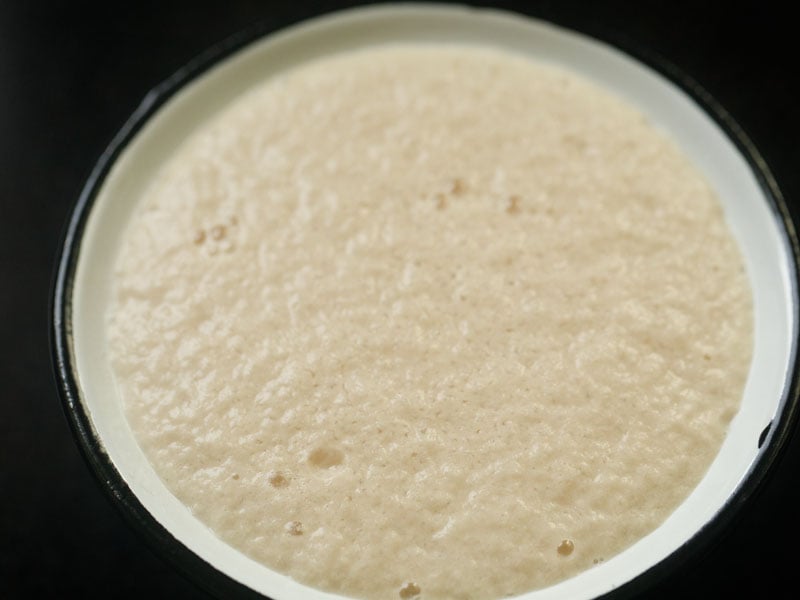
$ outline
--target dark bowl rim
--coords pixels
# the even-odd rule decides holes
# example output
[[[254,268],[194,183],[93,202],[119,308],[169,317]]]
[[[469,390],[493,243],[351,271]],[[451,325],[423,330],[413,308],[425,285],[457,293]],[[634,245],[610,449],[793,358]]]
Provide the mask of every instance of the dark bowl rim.
[[[117,133],[95,164],[71,210],[61,238],[51,285],[49,316],[49,331],[52,366],[64,412],[83,457],[112,504],[139,535],[166,560],[194,584],[218,597],[264,600],[264,596],[219,570],[196,554],[175,537],[149,513],[129,487],[104,449],[81,398],[72,344],[72,297],[82,238],[89,215],[104,181],[122,153],[155,113],[186,86],[228,58],[261,39],[311,19],[322,18],[368,9],[370,5],[356,5],[346,8],[304,15],[279,27],[258,22],[211,46],[150,91]],[[502,8],[428,2],[378,2],[377,6],[459,7],[490,10],[537,21],[583,36],[614,48],[670,81],[697,104],[735,145],[757,181],[773,213],[787,249],[794,292],[792,311],[795,325],[800,323],[797,294],[800,277],[800,244],[790,211],[776,181],[761,154],[742,128],[717,100],[697,82],[667,60],[649,49],[602,28],[567,23],[541,15]],[[752,502],[772,475],[795,430],[800,410],[800,364],[798,360],[798,334],[795,330],[789,368],[783,392],[782,407],[758,440],[759,452],[749,471],[734,493],[709,521],[682,545],[662,560],[598,599],[611,600],[638,597],[673,574],[696,562],[718,542]]]

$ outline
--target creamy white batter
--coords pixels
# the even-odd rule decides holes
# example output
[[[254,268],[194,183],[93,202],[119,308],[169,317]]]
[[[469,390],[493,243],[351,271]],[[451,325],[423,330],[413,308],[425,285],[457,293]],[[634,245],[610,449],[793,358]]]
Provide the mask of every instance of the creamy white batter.
[[[657,527],[697,484],[717,452],[741,397],[751,355],[752,315],[750,291],[740,255],[712,190],[677,148],[632,107],[574,75],[498,51],[473,47],[399,46],[328,57],[272,79],[200,128],[153,181],[121,244],[107,333],[116,377],[137,439],[170,490],[223,539],[267,565],[312,586],[363,598],[496,598],[553,584],[610,557]]]

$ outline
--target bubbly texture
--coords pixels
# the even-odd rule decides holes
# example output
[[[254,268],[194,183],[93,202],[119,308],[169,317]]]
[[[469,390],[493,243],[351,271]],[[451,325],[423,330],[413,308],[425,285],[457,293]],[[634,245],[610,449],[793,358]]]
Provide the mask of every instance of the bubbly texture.
[[[152,182],[121,243],[107,328],[112,363],[133,432],[165,485],[222,539],[257,560],[308,585],[360,598],[499,598],[554,584],[614,555],[656,528],[696,486],[714,458],[741,400],[752,351],[752,297],[742,261],[714,192],[674,144],[628,104],[571,73],[490,48],[430,45],[378,47],[320,59],[271,78],[198,128]]]

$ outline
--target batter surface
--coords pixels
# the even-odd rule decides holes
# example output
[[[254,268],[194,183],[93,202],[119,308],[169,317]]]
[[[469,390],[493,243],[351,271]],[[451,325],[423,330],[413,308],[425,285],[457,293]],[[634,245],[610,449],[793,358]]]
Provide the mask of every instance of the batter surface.
[[[714,192],[676,147],[632,107],[574,75],[515,56],[480,47],[387,46],[323,59],[271,79],[198,129],[153,181],[121,244],[108,327],[109,348],[131,427],[167,487],[221,538],[264,564],[315,587],[363,598],[498,598],[553,584],[611,557],[660,525],[696,485],[716,454],[741,398],[751,356],[752,313],[749,283]]]

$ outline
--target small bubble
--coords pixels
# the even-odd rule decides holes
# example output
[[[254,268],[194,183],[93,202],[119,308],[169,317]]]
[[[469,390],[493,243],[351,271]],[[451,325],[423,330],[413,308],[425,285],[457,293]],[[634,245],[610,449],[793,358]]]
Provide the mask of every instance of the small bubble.
[[[272,472],[268,477],[269,484],[274,487],[279,488],[283,488],[289,485],[289,481],[286,476],[279,472]]]
[[[557,549],[557,553],[563,556],[568,556],[573,552],[574,548],[574,543],[568,539],[564,539],[560,544]]]
[[[304,534],[302,522],[297,521],[290,521],[285,524],[284,528],[287,533],[293,536],[299,536]]]
[[[421,588],[416,584],[412,582],[407,582],[400,588],[399,593],[400,598],[405,599],[411,598],[417,596],[421,593]]]
[[[226,227],[223,225],[215,225],[210,229],[210,233],[211,237],[215,240],[220,240],[224,238],[226,234]]]
[[[341,464],[344,458],[344,453],[340,450],[336,448],[326,447],[321,447],[313,450],[309,455],[308,459],[311,464],[320,468],[329,468]]]

